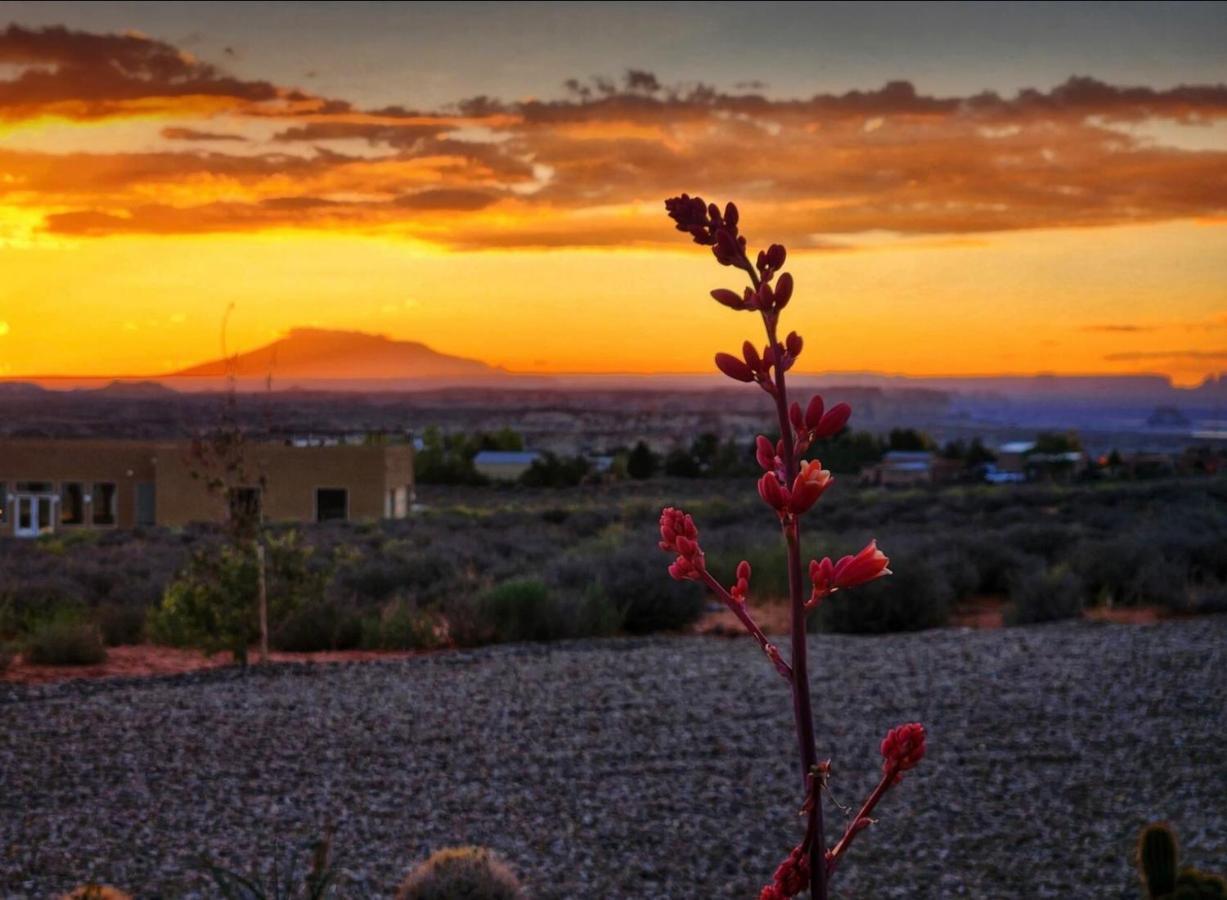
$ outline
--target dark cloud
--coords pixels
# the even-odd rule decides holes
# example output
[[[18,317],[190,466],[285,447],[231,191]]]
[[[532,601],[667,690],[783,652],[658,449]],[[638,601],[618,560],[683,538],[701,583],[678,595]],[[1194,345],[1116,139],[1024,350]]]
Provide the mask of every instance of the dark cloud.
[[[1147,326],[1132,324],[1101,324],[1083,326],[1082,331],[1096,333],[1139,333],[1152,332],[1158,330],[1153,326]]]
[[[173,98],[212,97],[244,104],[276,100],[285,94],[269,82],[235,79],[210,64],[198,61],[171,45],[136,34],[96,34],[70,30],[60,25],[32,30],[12,23],[0,33],[0,62],[19,68],[17,76],[0,82],[0,117],[19,118],[47,107],[61,106],[61,113],[72,118],[89,119],[118,114],[138,101],[166,100],[165,107],[174,108]]]
[[[177,140],[201,142],[247,142],[247,138],[239,134],[214,132],[183,127],[166,127],[160,131],[161,136],[169,140]]]
[[[1206,351],[1188,350],[1148,351],[1115,353],[1106,355],[1104,359],[1108,361],[1121,362],[1163,360],[1208,361],[1227,360],[1227,349]]]
[[[459,189],[439,189],[422,191],[399,197],[393,202],[404,209],[447,211],[474,211],[486,208],[496,202],[498,198],[484,192]]]

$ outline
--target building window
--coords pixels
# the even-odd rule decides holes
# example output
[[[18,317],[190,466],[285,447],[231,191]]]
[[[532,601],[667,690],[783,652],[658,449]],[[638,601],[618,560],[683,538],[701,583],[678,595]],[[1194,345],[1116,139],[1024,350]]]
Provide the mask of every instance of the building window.
[[[7,486],[4,482],[0,482],[0,525],[6,524],[8,520],[8,499]]]
[[[84,493],[84,487],[82,483],[76,482],[65,482],[61,484],[60,522],[61,526],[79,526],[85,524]]]
[[[16,492],[20,493],[39,494],[48,494],[54,492],[54,485],[50,482],[32,481],[26,482],[16,482]]]
[[[348,519],[348,493],[346,489],[330,488],[318,488],[316,492],[316,521],[321,522],[339,520],[343,521]]]
[[[152,526],[156,524],[156,485],[152,482],[142,482],[135,485],[135,522],[137,526]]]
[[[231,521],[245,523],[257,523],[262,521],[262,499],[260,487],[235,487],[228,490],[228,512]]]
[[[95,482],[93,486],[91,499],[93,524],[100,526],[112,526],[116,524],[117,518],[116,495],[116,484],[107,482]]]

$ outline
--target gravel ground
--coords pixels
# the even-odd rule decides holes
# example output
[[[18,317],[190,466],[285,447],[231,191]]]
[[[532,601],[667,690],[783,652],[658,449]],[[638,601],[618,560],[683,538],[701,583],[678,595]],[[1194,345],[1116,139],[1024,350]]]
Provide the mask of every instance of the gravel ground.
[[[202,894],[192,860],[202,852],[244,869],[308,841],[332,822],[347,897],[386,896],[410,865],[433,848],[465,841],[493,846],[515,863],[538,898],[745,898],[755,892],[797,837],[790,709],[783,685],[748,640],[691,637],[504,647],[381,663],[277,667],[245,676],[222,670],[168,678],[0,688],[0,896],[44,898],[92,876],[150,898]],[[878,638],[816,636],[819,745],[835,759],[833,797],[853,805],[874,782],[877,741],[891,725],[918,718],[930,728],[929,758],[880,806],[881,823],[862,835],[839,874],[836,893],[842,898],[1136,898],[1129,858],[1134,835],[1148,819],[1175,821],[1188,861],[1222,868],[1227,857],[1227,616],[1139,627],[1077,623],[981,632],[946,630]]]

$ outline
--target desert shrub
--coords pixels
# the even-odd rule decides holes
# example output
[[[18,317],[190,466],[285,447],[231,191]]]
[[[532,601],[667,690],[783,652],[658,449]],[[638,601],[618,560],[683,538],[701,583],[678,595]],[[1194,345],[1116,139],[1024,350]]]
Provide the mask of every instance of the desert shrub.
[[[132,645],[141,643],[144,637],[147,614],[147,607],[129,603],[122,604],[106,603],[101,605],[94,611],[94,618],[101,631],[106,646]]]
[[[958,542],[977,570],[979,580],[975,591],[983,594],[1006,595],[1017,573],[1035,565],[1037,559],[993,536],[962,537]]]
[[[521,641],[546,641],[611,634],[620,628],[622,617],[615,604],[611,603],[599,586],[593,586],[581,593],[567,593],[550,590],[542,581],[534,579],[514,579],[496,586],[479,599],[478,615],[490,641],[500,642]]]
[[[1011,604],[1006,615],[1007,623],[1013,625],[1037,623],[1077,617],[1081,615],[1084,603],[1085,590],[1082,581],[1065,565],[1051,568],[1038,570],[1019,575],[1012,584],[1009,596]]]
[[[512,870],[499,856],[484,848],[468,846],[438,850],[408,875],[396,894],[397,900],[517,900],[525,896],[523,888]]]
[[[275,625],[270,626],[270,645],[276,649],[291,652],[309,652],[351,649],[360,645],[363,635],[363,622],[352,604],[333,598],[320,598],[311,600],[285,613]]]
[[[1027,554],[1039,556],[1050,563],[1058,561],[1068,553],[1068,549],[1078,540],[1079,529],[1072,525],[1056,522],[1038,522],[1026,521],[1006,529],[1000,537],[1002,542]]]
[[[609,602],[622,610],[623,627],[626,631],[637,634],[680,629],[696,621],[706,608],[706,598],[701,587],[691,582],[677,582],[662,574],[662,566],[658,558],[644,554],[640,548],[630,546],[592,560],[591,576]]]
[[[1085,584],[1087,595],[1095,601],[1114,606],[1133,606],[1146,604],[1179,607],[1187,597],[1188,566],[1185,560],[1168,558],[1141,536],[1130,535],[1081,542],[1070,557],[1071,568]]]
[[[753,574],[751,602],[758,603],[777,601],[787,601],[789,589],[785,548],[779,540],[769,543],[749,543],[741,550],[734,549],[709,552],[707,560],[708,568],[717,578],[727,580],[732,578],[740,561],[744,559],[751,564]]]
[[[940,568],[922,553],[914,550],[901,549],[890,553],[890,566],[894,574],[857,588],[855,592],[838,592],[824,600],[811,622],[818,630],[838,633],[871,634],[912,631],[941,626],[947,623],[954,592]]]
[[[1227,613],[1227,583],[1215,582],[1195,585],[1189,589],[1185,605],[1181,608],[1173,608],[1173,611],[1180,611],[1201,614]]]
[[[417,604],[403,597],[398,597],[384,604],[376,615],[368,615],[362,620],[360,643],[363,648],[382,650],[402,650],[425,649],[439,645],[438,618],[434,613],[420,608]]]
[[[351,595],[361,601],[381,602],[400,592],[411,591],[417,596],[438,595],[454,575],[454,566],[447,557],[440,553],[404,555],[394,552],[362,558],[339,570],[335,578],[334,590]]]
[[[27,636],[25,646],[25,657],[31,663],[39,665],[95,665],[104,661],[107,655],[100,630],[96,625],[72,616],[60,616],[39,624]]]
[[[12,664],[16,657],[16,651],[13,645],[6,643],[0,643],[0,674],[3,674]]]
[[[980,591],[982,576],[976,560],[968,550],[956,541],[935,548],[934,562],[941,570],[950,587],[952,600],[957,602],[967,599]]]

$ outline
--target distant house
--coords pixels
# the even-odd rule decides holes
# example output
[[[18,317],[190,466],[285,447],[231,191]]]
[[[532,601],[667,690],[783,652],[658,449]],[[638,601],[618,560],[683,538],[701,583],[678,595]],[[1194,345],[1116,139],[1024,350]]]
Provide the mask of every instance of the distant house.
[[[1027,455],[1033,452],[1037,445],[1035,441],[1018,441],[1003,444],[997,448],[996,471],[1002,473],[1015,473],[1025,476],[1027,460]]]
[[[910,486],[930,484],[934,481],[934,455],[927,451],[888,451],[878,464],[866,468],[862,474],[862,482],[886,486]]]
[[[480,451],[473,459],[474,468],[478,474],[495,481],[515,481],[532,466],[533,462],[542,458],[538,451]]]
[[[996,473],[1008,476],[1000,481],[1029,480],[1068,480],[1086,465],[1087,455],[1079,449],[1057,452],[1039,452],[1037,441],[1020,441],[1003,444],[997,450]]]
[[[226,499],[210,493],[194,463],[188,441],[10,439],[0,441],[0,536],[33,537],[58,532],[224,521],[237,504],[254,504],[263,520],[305,522],[354,519],[405,518],[413,496],[413,450],[408,444],[330,445],[295,446],[291,443],[250,443],[247,464],[258,484],[235,487]]]

